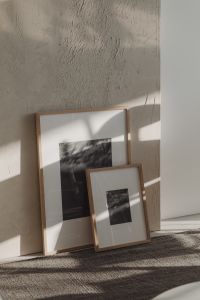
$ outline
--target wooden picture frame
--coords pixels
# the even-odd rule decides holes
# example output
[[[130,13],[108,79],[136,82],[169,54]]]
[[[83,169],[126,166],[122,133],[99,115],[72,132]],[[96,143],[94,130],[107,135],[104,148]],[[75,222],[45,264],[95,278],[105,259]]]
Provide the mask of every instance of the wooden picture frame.
[[[36,131],[37,137],[38,159],[41,210],[43,245],[43,254],[48,255],[63,251],[70,251],[92,246],[92,236],[89,212],[89,204],[86,205],[85,194],[87,195],[87,183],[83,176],[86,167],[91,167],[91,162],[97,167],[111,164],[114,166],[129,163],[130,157],[130,149],[128,115],[126,107],[113,107],[109,108],[67,110],[55,112],[36,113]],[[79,205],[72,207],[76,201]],[[98,161],[97,157],[101,157],[102,161]],[[86,166],[80,168],[81,163]],[[76,179],[77,185],[73,184]],[[83,159],[79,153],[82,153]],[[93,159],[90,155],[94,155]]]
[[[134,245],[150,242],[150,234],[146,204],[146,198],[144,186],[142,168],[141,164],[133,164],[124,166],[107,168],[91,169],[87,169],[86,172],[90,206],[92,227],[93,229],[93,242],[95,246],[95,251],[97,252]]]

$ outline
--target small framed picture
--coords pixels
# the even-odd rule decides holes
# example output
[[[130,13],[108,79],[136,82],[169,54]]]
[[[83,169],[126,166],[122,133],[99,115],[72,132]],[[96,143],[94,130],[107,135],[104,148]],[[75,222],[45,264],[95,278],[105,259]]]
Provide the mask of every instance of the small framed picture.
[[[90,169],[86,170],[91,213],[93,233],[93,238],[96,251],[100,251],[123,247],[136,244],[150,242],[150,234],[148,222],[145,198],[145,193],[142,172],[142,168],[140,164],[135,164],[126,166],[106,168]]]
[[[108,109],[65,111],[54,113],[38,113],[36,117],[38,150],[39,158],[40,191],[42,219],[44,253],[49,254],[65,250],[80,249],[92,244],[92,238],[89,205],[85,169],[90,168],[110,167],[128,163],[129,154],[127,124],[127,110],[123,108],[112,108]]]

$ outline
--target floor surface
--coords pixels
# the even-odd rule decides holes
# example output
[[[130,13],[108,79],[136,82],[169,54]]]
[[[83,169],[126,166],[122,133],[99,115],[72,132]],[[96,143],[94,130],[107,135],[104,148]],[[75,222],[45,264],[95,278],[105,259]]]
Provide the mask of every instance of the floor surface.
[[[0,294],[3,300],[16,299],[114,299],[124,299],[149,300],[165,291],[178,286],[200,280],[200,230],[194,230],[153,238],[151,243],[143,245],[110,251],[99,253],[95,253],[92,249],[79,252],[69,253],[65,253],[50,257],[42,257],[29,260],[0,265]]]

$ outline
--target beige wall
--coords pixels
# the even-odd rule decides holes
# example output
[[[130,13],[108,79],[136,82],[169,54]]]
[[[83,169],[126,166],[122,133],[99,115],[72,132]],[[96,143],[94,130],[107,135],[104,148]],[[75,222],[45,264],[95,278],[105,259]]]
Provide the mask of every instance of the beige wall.
[[[2,0],[0,4],[0,134],[0,258],[21,255],[41,251],[41,237],[36,148],[34,113],[40,111],[52,111],[67,108],[80,108],[109,106],[115,104],[128,104],[130,109],[133,144],[132,155],[135,161],[142,161],[144,165],[145,180],[149,186],[147,190],[149,212],[151,216],[151,229],[158,228],[159,220],[159,183],[155,183],[159,180],[159,35],[159,0],[108,0],[81,1],[19,0]]]

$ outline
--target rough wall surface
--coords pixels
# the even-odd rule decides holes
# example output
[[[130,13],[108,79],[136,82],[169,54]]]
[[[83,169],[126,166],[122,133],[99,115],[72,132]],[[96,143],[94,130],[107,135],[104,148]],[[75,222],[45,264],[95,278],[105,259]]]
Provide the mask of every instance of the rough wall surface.
[[[0,145],[0,258],[21,255],[41,251],[41,237],[35,130],[34,113],[40,111],[50,111],[73,108],[106,107],[113,105],[124,104],[129,106],[132,137],[132,157],[135,162],[144,162],[144,175],[147,188],[147,195],[151,229],[156,229],[159,225],[159,110],[160,103],[159,85],[159,0],[60,0],[56,1],[46,0],[5,0],[0,2]]]

